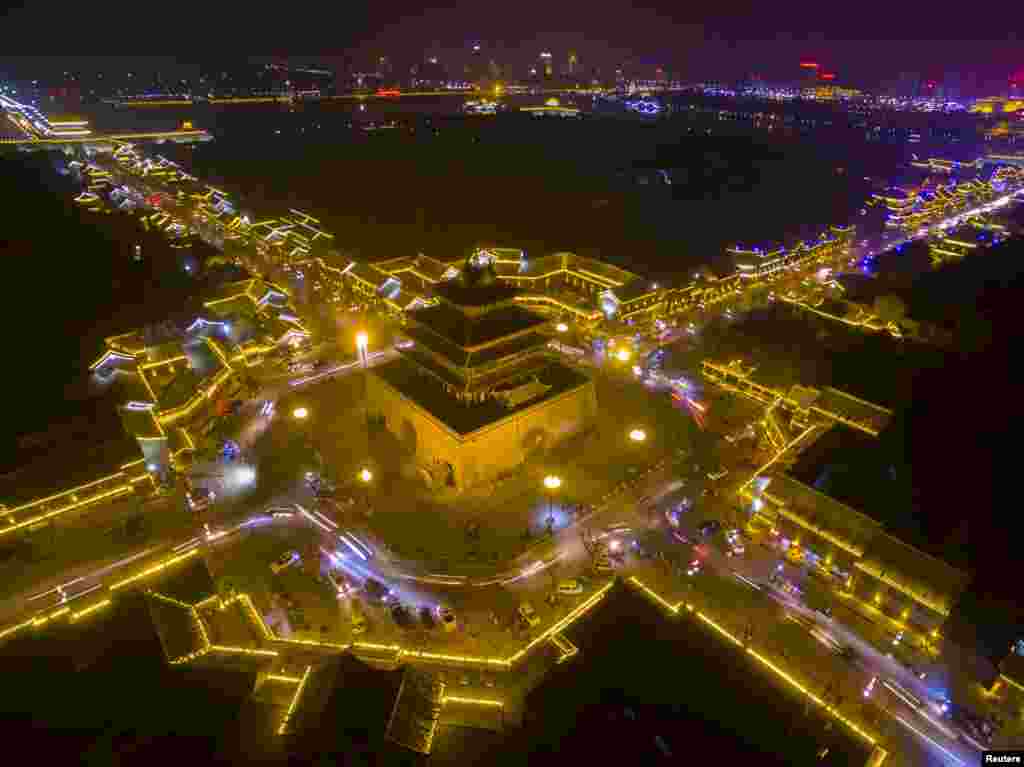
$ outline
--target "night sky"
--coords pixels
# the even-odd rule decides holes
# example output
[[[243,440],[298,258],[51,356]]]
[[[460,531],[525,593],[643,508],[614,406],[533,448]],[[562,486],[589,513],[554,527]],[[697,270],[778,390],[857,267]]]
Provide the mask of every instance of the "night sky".
[[[0,60],[0,74],[45,76],[75,65],[87,67],[80,55],[99,56],[92,63],[102,67],[123,65],[146,71],[153,64],[130,54],[143,51],[171,52],[157,67],[215,56],[234,61],[257,53],[362,67],[386,53],[397,66],[407,66],[433,54],[451,60],[477,40],[501,64],[523,71],[542,50],[551,50],[560,64],[570,49],[577,51],[585,71],[594,66],[613,68],[627,62],[658,64],[688,80],[740,78],[755,72],[769,79],[793,77],[800,57],[813,57],[851,84],[869,87],[895,78],[902,70],[936,78],[953,71],[966,75],[965,90],[986,90],[1005,84],[1010,74],[1024,68],[1020,27],[996,5],[984,13],[924,11],[920,6],[869,1],[853,3],[760,3],[723,0],[712,3],[661,3],[661,7],[636,8],[623,4],[575,0],[553,3],[536,0],[508,0],[504,2],[459,2],[426,8],[414,3],[329,4],[289,3],[285,6],[232,3],[207,4],[201,12],[159,3],[106,12],[92,3],[63,6],[59,15],[41,5],[13,11],[4,19],[6,57]],[[40,46],[55,55],[39,57]],[[30,59],[11,58],[19,51]]]

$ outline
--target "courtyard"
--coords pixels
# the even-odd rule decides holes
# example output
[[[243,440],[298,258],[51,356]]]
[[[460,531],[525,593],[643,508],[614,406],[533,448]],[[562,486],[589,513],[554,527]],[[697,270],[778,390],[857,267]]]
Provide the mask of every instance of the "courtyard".
[[[647,468],[670,457],[692,455],[707,440],[686,412],[675,409],[667,396],[654,394],[630,380],[596,373],[598,415],[591,427],[519,466],[507,476],[459,492],[443,487],[428,487],[411,456],[405,454],[398,439],[384,427],[367,421],[364,402],[365,380],[361,372],[315,384],[278,402],[278,417],[254,445],[262,481],[298,483],[306,471],[316,471],[336,484],[335,494],[320,507],[341,525],[362,531],[384,544],[393,557],[422,562],[429,569],[469,573],[498,566],[537,544],[549,532],[563,528],[589,506],[599,504],[610,493],[641,476]],[[291,415],[298,408],[305,408],[306,418],[298,419]],[[558,477],[557,487],[545,486],[546,477]]]

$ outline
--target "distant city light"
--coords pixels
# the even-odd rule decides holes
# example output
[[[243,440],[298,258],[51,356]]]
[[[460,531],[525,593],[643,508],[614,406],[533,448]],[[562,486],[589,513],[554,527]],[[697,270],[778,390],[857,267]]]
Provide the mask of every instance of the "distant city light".
[[[358,473],[358,478],[364,483],[369,483],[373,478],[373,474],[368,468],[364,468]]]
[[[299,407],[294,409],[292,414],[295,418],[300,420],[305,419],[309,414],[309,410],[305,407]]]
[[[629,434],[630,439],[635,442],[642,442],[646,440],[647,436],[645,431],[641,429],[633,429]]]
[[[616,353],[616,357],[619,361],[624,362],[628,361],[630,357],[630,353],[628,349],[624,348],[620,348]]]

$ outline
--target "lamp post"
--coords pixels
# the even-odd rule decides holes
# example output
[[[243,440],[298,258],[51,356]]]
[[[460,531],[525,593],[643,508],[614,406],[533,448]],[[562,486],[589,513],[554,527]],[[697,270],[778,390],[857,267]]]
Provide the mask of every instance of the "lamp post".
[[[367,366],[367,358],[368,334],[364,331],[360,331],[356,333],[355,342],[361,366],[365,369]]]
[[[364,467],[358,472],[357,477],[364,487],[364,504],[368,509],[369,505],[369,488],[373,478],[373,474],[369,469]]]
[[[562,479],[555,475],[549,475],[544,478],[543,482],[544,486],[547,491],[547,507],[548,513],[546,521],[549,532],[553,532],[552,502],[554,493],[562,486]]]

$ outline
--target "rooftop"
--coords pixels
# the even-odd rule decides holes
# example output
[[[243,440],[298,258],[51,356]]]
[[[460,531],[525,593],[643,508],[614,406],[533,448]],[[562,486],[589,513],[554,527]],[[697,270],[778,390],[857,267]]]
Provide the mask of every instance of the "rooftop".
[[[459,435],[466,435],[532,406],[549,400],[585,384],[588,380],[584,375],[557,362],[550,362],[537,372],[538,380],[551,387],[543,396],[513,408],[507,408],[501,401],[489,400],[482,403],[466,404],[459,402],[446,393],[438,382],[425,374],[413,363],[403,358],[374,367],[371,373],[420,406]]]
[[[409,314],[409,319],[427,330],[431,335],[440,336],[465,350],[469,350],[495,342],[509,335],[545,325],[548,321],[532,311],[519,305],[502,306],[477,317],[468,317],[453,306],[444,303],[415,310]]]

